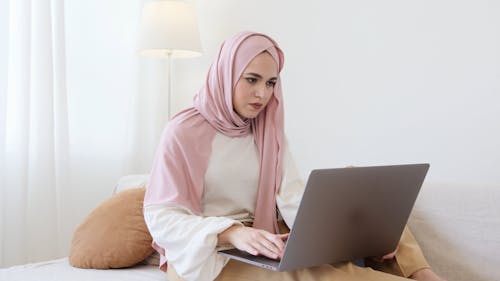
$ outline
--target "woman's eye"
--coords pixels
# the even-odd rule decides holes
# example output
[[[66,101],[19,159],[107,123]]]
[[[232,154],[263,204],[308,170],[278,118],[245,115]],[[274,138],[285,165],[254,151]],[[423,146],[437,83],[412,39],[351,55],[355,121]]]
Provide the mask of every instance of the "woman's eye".
[[[248,78],[245,78],[247,81],[248,82],[251,84],[255,83],[257,81],[256,78],[246,77]]]
[[[267,83],[267,87],[274,87],[276,85],[276,81],[268,81]]]

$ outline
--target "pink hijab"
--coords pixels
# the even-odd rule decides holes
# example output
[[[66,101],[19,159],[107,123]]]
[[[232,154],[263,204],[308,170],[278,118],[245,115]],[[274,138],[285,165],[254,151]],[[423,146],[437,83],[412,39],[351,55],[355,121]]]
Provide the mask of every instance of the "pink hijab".
[[[278,233],[276,206],[276,195],[281,185],[284,135],[284,117],[281,84],[279,77],[275,86],[273,96],[263,111],[255,119],[243,119],[233,110],[232,99],[233,91],[243,71],[254,57],[264,51],[270,52],[281,72],[283,65],[284,55],[274,40],[263,34],[251,32],[241,32],[226,40],[221,46],[217,57],[210,68],[204,85],[194,99],[194,106],[175,115],[164,130],[155,157],[143,205],[162,204],[172,206],[183,206],[198,215],[202,214],[201,200],[204,187],[204,178],[211,152],[211,145],[216,132],[232,137],[245,136],[253,133],[260,157],[260,170],[254,222],[253,226],[274,233]]]

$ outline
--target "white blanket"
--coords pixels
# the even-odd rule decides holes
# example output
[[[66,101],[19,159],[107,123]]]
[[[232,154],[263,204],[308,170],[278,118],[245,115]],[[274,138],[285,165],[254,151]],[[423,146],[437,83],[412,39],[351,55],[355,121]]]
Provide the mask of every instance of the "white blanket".
[[[23,265],[0,269],[0,281],[90,281],[88,280],[97,281],[167,281],[166,274],[157,268],[157,266],[145,265],[139,265],[132,268],[103,270],[89,269],[81,269],[73,267],[69,264],[67,258],[43,262]]]

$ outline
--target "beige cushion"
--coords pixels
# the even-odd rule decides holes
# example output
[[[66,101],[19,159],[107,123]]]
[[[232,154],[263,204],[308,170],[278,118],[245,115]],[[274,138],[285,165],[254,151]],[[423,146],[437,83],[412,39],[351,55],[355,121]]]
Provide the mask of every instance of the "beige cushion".
[[[71,244],[69,259],[70,264],[76,267],[102,269],[129,267],[140,262],[150,255],[154,251],[151,246],[152,240],[151,236],[146,226],[143,216],[143,200],[145,192],[145,188],[139,188],[124,191],[115,195],[103,203],[91,212],[87,218],[79,225],[74,234]]]

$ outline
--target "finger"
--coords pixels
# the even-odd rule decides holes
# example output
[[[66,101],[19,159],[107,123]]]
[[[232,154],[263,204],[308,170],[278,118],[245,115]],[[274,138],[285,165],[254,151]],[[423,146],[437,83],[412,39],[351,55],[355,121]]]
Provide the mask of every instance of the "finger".
[[[277,237],[283,241],[287,240],[289,236],[289,233],[285,233],[287,234],[278,234]]]
[[[385,255],[383,256],[374,256],[370,257],[371,259],[377,262],[382,262],[386,259],[385,257],[389,255]]]
[[[243,250],[247,252],[252,255],[256,256],[259,255],[259,251],[255,248],[250,245],[245,245],[247,246],[242,249]]]
[[[282,252],[284,249],[284,245],[285,245],[282,238],[280,238],[281,235],[268,234],[266,237],[268,240],[272,242],[275,247],[277,247],[278,251],[278,252]]]
[[[258,241],[260,245],[266,249],[274,255],[276,255],[276,258],[281,255],[281,250],[274,242],[267,239],[267,237],[263,237],[262,239]]]
[[[259,241],[256,241],[256,244],[252,245],[254,249],[255,248],[257,250],[258,254],[263,255],[269,258],[275,259],[278,258],[279,255],[276,253],[272,251],[265,246]]]
[[[399,248],[399,246],[397,246],[395,250],[392,252],[383,256],[382,255],[382,260],[389,259],[390,259],[394,258]]]
[[[382,258],[382,260],[391,259],[395,257],[395,253],[392,253],[382,256],[381,260]]]

